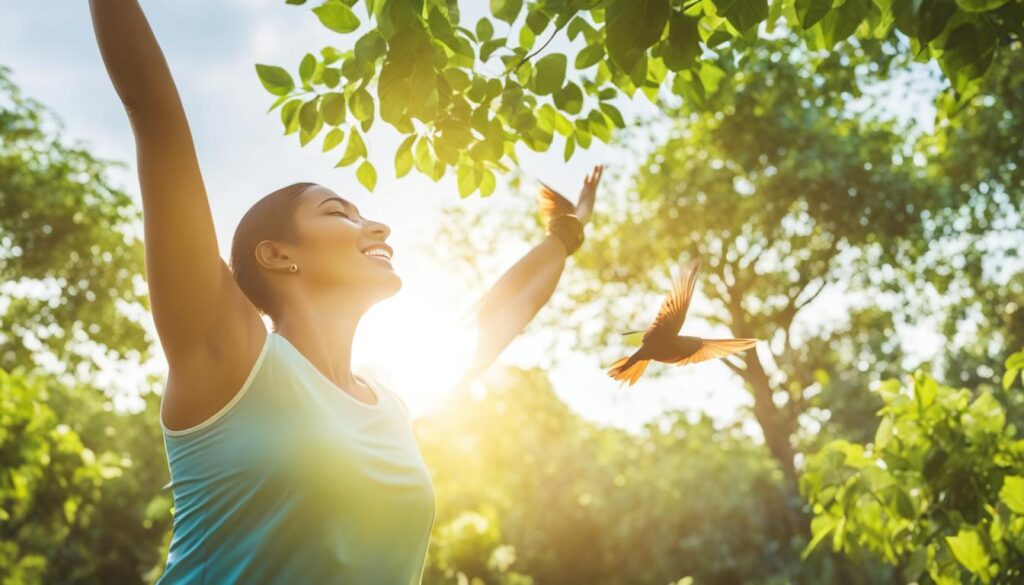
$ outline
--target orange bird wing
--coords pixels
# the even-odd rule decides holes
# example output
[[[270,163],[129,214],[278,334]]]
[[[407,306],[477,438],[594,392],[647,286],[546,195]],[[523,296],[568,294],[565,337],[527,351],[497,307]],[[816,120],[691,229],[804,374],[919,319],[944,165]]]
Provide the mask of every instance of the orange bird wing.
[[[575,214],[576,208],[569,200],[543,183],[542,182],[538,194],[538,201],[541,213],[545,219],[549,219],[555,216],[567,214]]]
[[[705,339],[701,348],[693,354],[672,363],[678,365],[685,365],[713,359],[721,358],[755,346],[758,340],[751,338],[741,338],[737,339]]]
[[[680,266],[679,274],[673,281],[673,288],[664,300],[654,320],[645,332],[644,340],[657,331],[663,331],[671,335],[677,335],[684,322],[693,293],[697,278],[697,274],[701,260],[699,256],[690,261],[684,266]]]

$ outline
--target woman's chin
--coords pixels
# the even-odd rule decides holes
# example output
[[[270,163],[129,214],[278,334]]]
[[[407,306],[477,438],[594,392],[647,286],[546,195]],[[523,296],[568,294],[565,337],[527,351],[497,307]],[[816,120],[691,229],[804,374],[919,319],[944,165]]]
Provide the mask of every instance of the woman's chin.
[[[391,271],[380,279],[376,288],[380,299],[388,298],[398,293],[402,286],[402,281],[398,274],[392,271]]]

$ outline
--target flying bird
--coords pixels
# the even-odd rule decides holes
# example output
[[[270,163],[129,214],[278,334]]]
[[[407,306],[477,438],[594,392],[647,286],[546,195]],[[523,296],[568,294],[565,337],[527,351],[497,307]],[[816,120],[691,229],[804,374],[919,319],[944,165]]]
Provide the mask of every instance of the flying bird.
[[[642,345],[636,352],[613,363],[607,373],[615,380],[628,381],[631,386],[640,378],[651,360],[678,365],[685,365],[723,357],[754,347],[758,340],[751,338],[727,339],[705,339],[697,337],[679,335],[693,294],[700,262],[700,256],[681,266],[678,276],[674,280],[672,289],[663,302],[654,320],[644,333]]]

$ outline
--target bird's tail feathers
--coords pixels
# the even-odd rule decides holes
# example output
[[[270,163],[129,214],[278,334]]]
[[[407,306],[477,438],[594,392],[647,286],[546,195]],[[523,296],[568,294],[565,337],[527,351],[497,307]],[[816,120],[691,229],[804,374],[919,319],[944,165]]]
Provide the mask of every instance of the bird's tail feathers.
[[[575,205],[562,195],[542,182],[538,194],[538,200],[541,213],[546,220],[556,216],[575,213],[576,209]]]
[[[632,356],[627,356],[620,359],[613,363],[608,371],[609,376],[624,383],[628,381],[630,386],[634,385],[643,373],[651,360],[642,359],[630,361]]]

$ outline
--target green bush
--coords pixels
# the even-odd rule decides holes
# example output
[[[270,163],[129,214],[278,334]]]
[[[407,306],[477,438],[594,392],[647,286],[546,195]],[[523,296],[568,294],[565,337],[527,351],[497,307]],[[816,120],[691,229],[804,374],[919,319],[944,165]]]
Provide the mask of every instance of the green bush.
[[[877,387],[885,406],[879,411],[882,417],[873,442],[865,445],[840,440],[831,442],[810,459],[801,480],[801,490],[814,507],[813,539],[805,550],[805,557],[830,536],[833,549],[855,556],[874,554],[900,569],[907,581],[921,580],[925,575],[936,583],[1020,583],[1024,577],[1024,442],[1015,426],[1007,423],[1003,406],[986,390],[973,395],[969,390],[943,386],[919,370],[906,385],[891,379]],[[1009,388],[1024,362],[1024,351],[1009,357],[1004,385]]]

